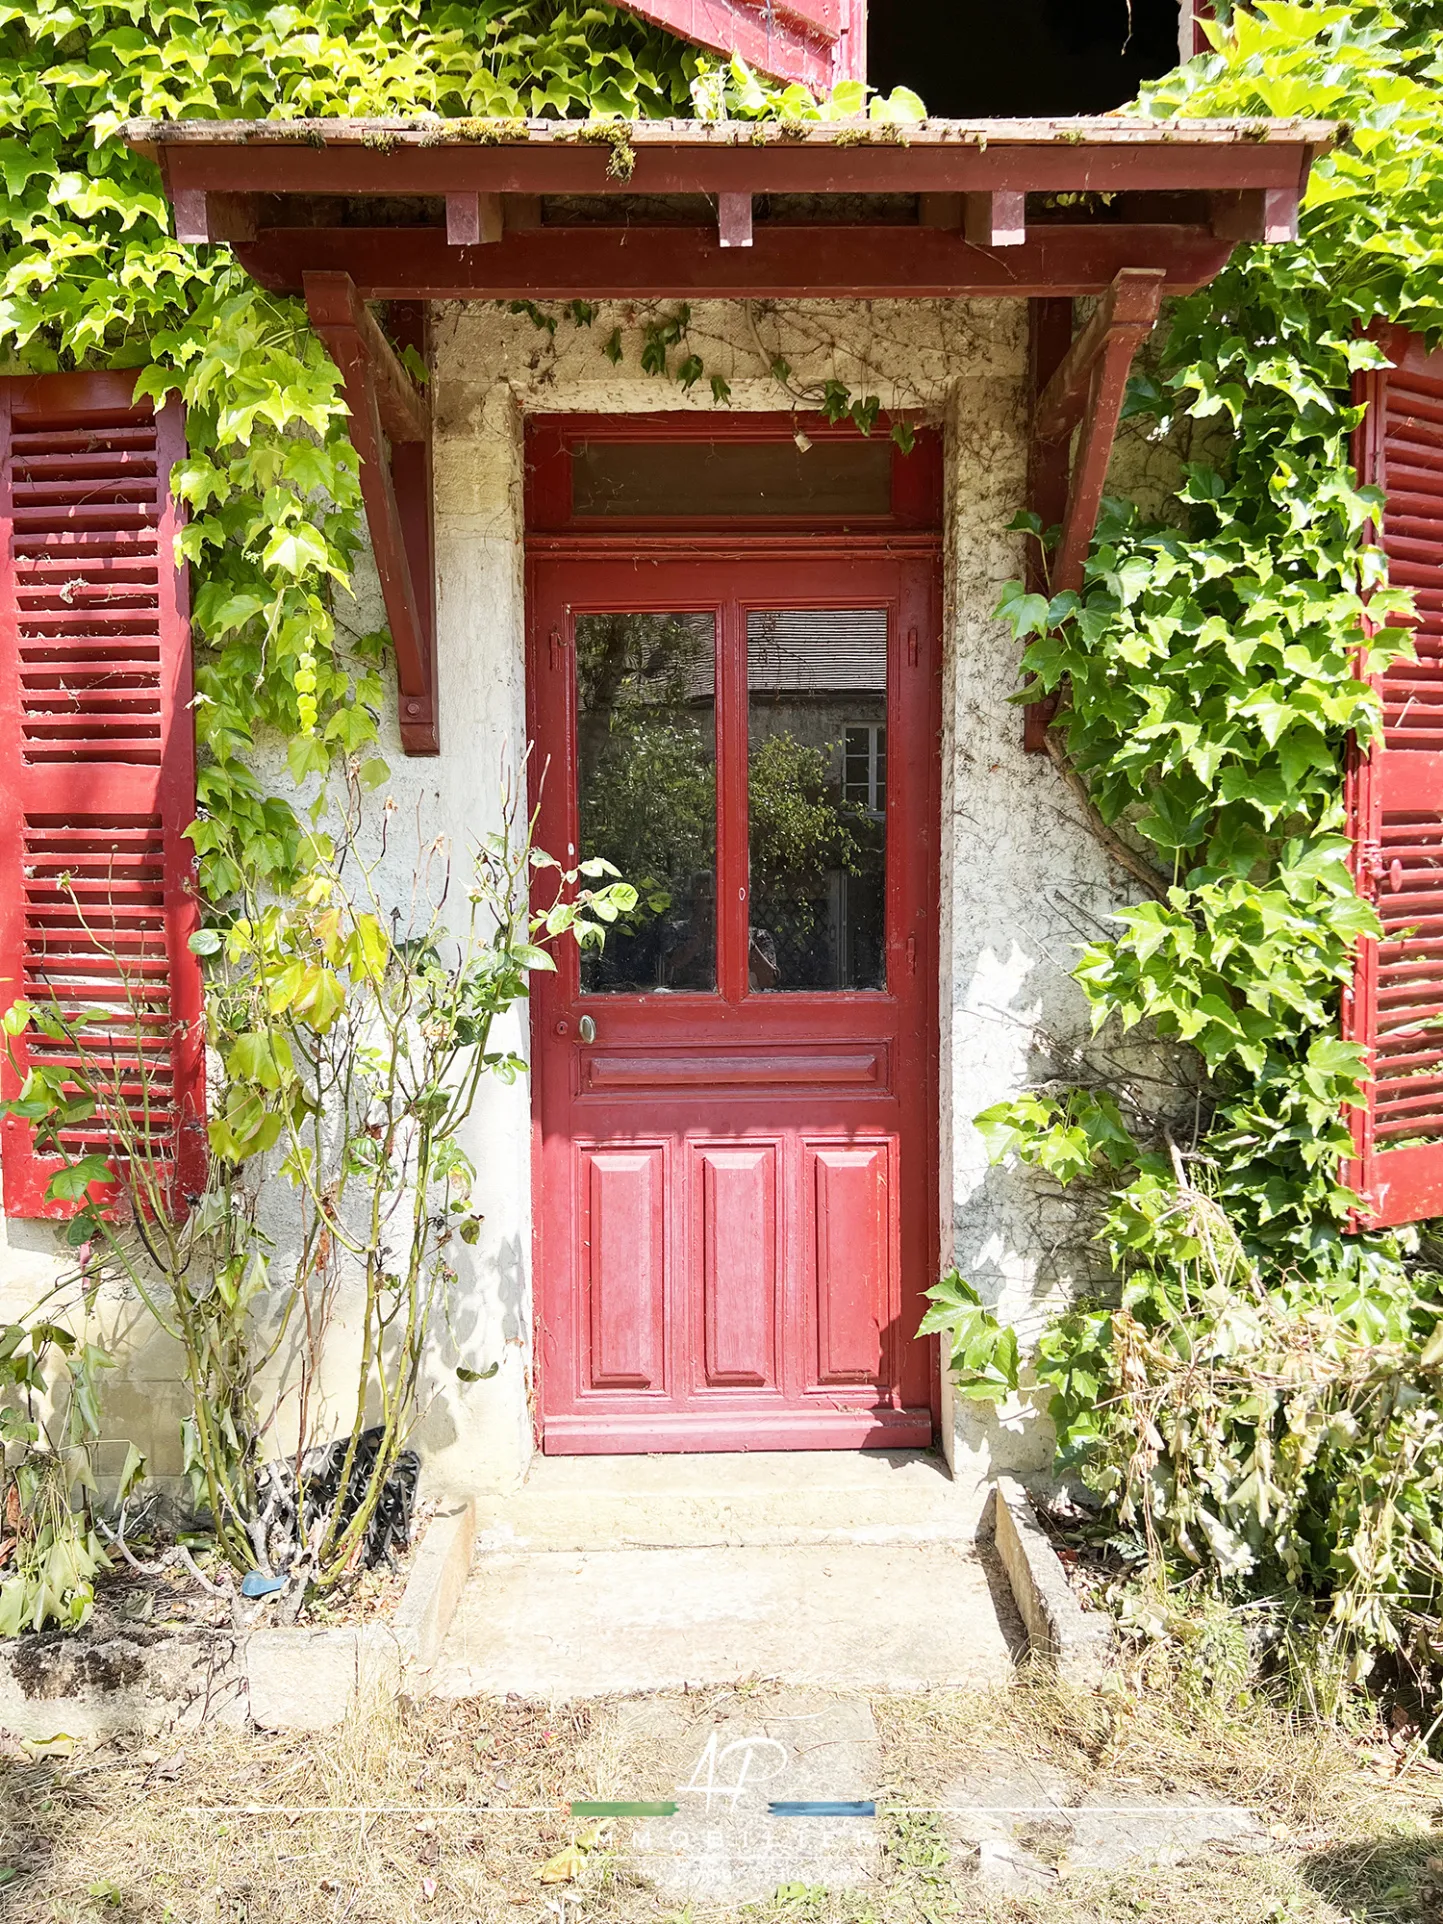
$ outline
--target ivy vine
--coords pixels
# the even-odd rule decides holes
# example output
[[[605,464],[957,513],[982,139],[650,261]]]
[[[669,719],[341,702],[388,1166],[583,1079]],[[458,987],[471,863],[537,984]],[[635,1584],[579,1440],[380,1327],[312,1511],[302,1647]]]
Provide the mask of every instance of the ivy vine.
[[[1274,1609],[1290,1675],[1362,1676],[1379,1649],[1428,1665],[1443,1582],[1443,1497],[1432,1469],[1443,1277],[1427,1233],[1351,1234],[1345,1114],[1362,1099],[1362,1051],[1340,1039],[1340,994],[1357,940],[1378,927],[1348,874],[1342,775],[1348,739],[1373,740],[1378,704],[1354,666],[1408,653],[1407,596],[1391,589],[1368,528],[1379,501],[1351,469],[1352,375],[1385,359],[1366,331],[1375,320],[1401,321],[1435,337],[1443,327],[1443,77],[1437,4],[1257,4],[1208,29],[1213,49],[1147,90],[1140,110],[1153,116],[1298,115],[1342,122],[1340,143],[1314,166],[1297,245],[1242,248],[1216,282],[1177,305],[1155,367],[1132,385],[1128,413],[1161,436],[1186,419],[1212,425],[1215,457],[1189,461],[1169,519],[1147,523],[1128,502],[1108,502],[1079,593],[1048,598],[1011,586],[1000,609],[1027,644],[1023,665],[1060,701],[1054,740],[1107,826],[1156,877],[1150,899],[1122,911],[1075,969],[1098,1025],[1143,1026],[1196,1052],[1198,1092],[1173,1114],[1099,1070],[998,1105],[980,1119],[994,1150],[1094,1190],[1103,1263],[1099,1290],[1048,1329],[1037,1361],[1066,1464],[1081,1472],[1154,1584],[1186,1580]],[[953,1328],[964,1387],[1018,1384],[1010,1336],[956,1277],[935,1297],[933,1325]]]
[[[287,883],[306,863],[308,846],[289,796],[269,792],[253,770],[257,738],[271,731],[286,741],[291,775],[301,782],[375,742],[383,695],[384,635],[348,636],[336,620],[362,540],[362,505],[337,372],[297,303],[258,290],[223,247],[188,247],[173,240],[156,170],[117,136],[127,118],[418,115],[505,121],[542,114],[585,119],[623,152],[627,121],[686,112],[705,118],[851,115],[865,108],[865,90],[852,84],[820,104],[803,88],[772,86],[737,62],[719,63],[622,11],[565,0],[482,0],[476,5],[321,0],[278,8],[237,0],[31,0],[0,6],[0,168],[7,194],[0,216],[0,350],[19,369],[135,368],[138,396],[178,394],[186,406],[190,455],[173,480],[190,513],[181,548],[193,571],[199,819],[193,831],[202,893],[218,902],[248,882]],[[903,90],[870,108],[875,118],[916,118],[921,104]],[[661,328],[642,352],[664,362],[671,343]],[[588,303],[574,302],[571,320],[589,319]]]

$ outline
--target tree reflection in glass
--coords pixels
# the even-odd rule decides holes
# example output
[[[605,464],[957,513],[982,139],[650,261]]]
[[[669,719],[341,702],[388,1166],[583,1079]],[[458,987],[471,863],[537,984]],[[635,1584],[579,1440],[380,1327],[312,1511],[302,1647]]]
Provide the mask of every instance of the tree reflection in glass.
[[[812,609],[751,612],[748,617],[750,933],[749,985],[756,991],[880,990],[886,987],[885,942],[887,619],[885,610]]]
[[[578,799],[582,858],[604,857],[639,891],[636,909],[613,928],[602,951],[586,949],[580,958],[583,993],[714,992],[716,985],[715,617],[709,613],[616,613],[579,615],[575,635],[578,711]]]

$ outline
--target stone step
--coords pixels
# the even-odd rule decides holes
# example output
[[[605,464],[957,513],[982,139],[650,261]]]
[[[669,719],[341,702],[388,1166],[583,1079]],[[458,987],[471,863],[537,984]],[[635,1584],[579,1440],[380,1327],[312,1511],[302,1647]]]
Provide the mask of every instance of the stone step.
[[[667,1548],[971,1544],[977,1531],[980,1494],[953,1482],[942,1458],[931,1451],[536,1457],[520,1489],[477,1499],[480,1550],[547,1551]]]
[[[1006,1680],[1021,1636],[1004,1579],[983,1552],[943,1542],[905,1546],[813,1545],[482,1553],[477,1558],[431,1676],[431,1690],[443,1698],[515,1694],[540,1701],[693,1688],[753,1677],[830,1690],[913,1690],[988,1687]]]

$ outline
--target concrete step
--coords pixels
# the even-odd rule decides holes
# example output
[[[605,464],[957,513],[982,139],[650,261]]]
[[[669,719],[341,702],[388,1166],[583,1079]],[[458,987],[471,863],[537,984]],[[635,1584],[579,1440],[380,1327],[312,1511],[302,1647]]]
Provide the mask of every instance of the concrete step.
[[[977,1529],[980,1494],[954,1483],[940,1454],[916,1451],[536,1457],[519,1490],[478,1499],[478,1547],[483,1551],[554,1551],[668,1548],[971,1544]]]
[[[430,1691],[443,1697],[516,1695],[542,1701],[694,1688],[758,1678],[820,1689],[901,1691],[990,1687],[1006,1680],[1022,1636],[1004,1579],[985,1553],[946,1543],[874,1546],[830,1545],[524,1552],[493,1551],[479,1555],[431,1675]]]

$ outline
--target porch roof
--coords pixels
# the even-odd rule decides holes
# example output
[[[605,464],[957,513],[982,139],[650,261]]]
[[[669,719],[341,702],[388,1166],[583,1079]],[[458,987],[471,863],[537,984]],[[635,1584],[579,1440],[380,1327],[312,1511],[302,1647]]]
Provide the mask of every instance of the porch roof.
[[[452,120],[130,121],[126,138],[158,162],[183,240],[229,240],[255,279],[276,291],[301,292],[303,271],[347,272],[364,299],[1042,295],[1101,294],[1124,268],[1161,268],[1168,292],[1186,292],[1213,277],[1238,241],[1289,239],[1312,160],[1335,136],[1330,122],[1265,120],[1169,121],[1111,116],[1090,119],[831,123],[654,121],[635,123]]]
[[[1135,348],[1155,322],[1163,296],[1192,290],[1216,275],[1238,242],[1292,239],[1311,161],[1335,136],[1328,122],[1259,120],[1161,121],[1108,118],[917,123],[495,122],[427,120],[130,121],[126,138],[158,163],[182,242],[229,241],[244,267],[266,288],[305,296],[312,321],[342,371],[367,514],[396,655],[402,744],[409,754],[438,750],[431,409],[368,305],[388,300],[395,339],[424,349],[427,302],[448,299],[1007,296],[1033,298],[1031,502],[1062,527],[1054,585],[1078,587]],[[1098,310],[1074,341],[1072,296],[1098,295]]]

